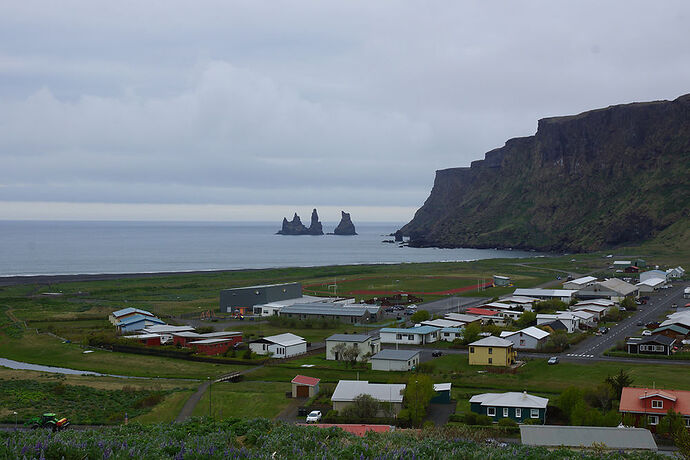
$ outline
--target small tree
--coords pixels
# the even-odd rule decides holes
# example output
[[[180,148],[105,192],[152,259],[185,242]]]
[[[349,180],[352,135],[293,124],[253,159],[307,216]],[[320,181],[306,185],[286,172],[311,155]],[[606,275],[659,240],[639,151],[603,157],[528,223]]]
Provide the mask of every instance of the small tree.
[[[415,323],[420,323],[420,322],[429,320],[431,317],[430,313],[426,310],[419,310],[412,315],[411,316],[411,321]]]
[[[536,323],[536,313],[528,311],[525,311],[516,321],[516,325],[521,328],[524,328],[532,325]]]
[[[360,351],[358,344],[355,343],[350,346],[345,348],[342,353],[342,358],[350,363],[351,366],[354,366],[356,364]]]
[[[331,350],[336,360],[343,360],[344,358],[343,354],[347,346],[345,343],[338,343],[337,345],[333,346]]]
[[[481,331],[480,325],[475,322],[466,325],[463,330],[463,342],[466,344],[471,343],[479,339],[479,335]]]
[[[370,395],[368,394],[360,394],[353,399],[353,404],[347,407],[343,412],[344,415],[361,419],[370,419],[376,417],[381,406],[379,401]]]
[[[622,389],[629,386],[633,383],[633,379],[627,371],[620,369],[619,373],[613,376],[609,376],[605,379],[605,383],[609,384],[612,388],[616,397],[616,399],[620,400],[622,393]]]
[[[624,308],[625,308],[626,311],[633,311],[637,310],[637,306],[634,300],[630,297],[626,297],[621,301],[620,306]]]
[[[559,330],[552,333],[547,342],[547,347],[552,347],[559,351],[562,351],[569,347],[569,340],[565,331]]]
[[[410,377],[405,389],[404,398],[406,407],[409,409],[411,422],[415,425],[420,425],[422,420],[426,414],[429,403],[434,394],[433,384],[431,378],[425,374],[417,374]]]

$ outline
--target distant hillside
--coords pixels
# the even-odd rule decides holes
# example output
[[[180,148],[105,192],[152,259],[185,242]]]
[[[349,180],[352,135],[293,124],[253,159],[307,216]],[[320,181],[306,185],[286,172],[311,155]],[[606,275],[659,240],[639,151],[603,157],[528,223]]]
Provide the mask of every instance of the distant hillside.
[[[672,225],[677,229],[690,227],[690,93],[675,100],[619,105],[571,116],[541,119],[535,136],[511,139],[502,147],[486,153],[485,159],[473,162],[469,168],[454,168],[437,171],[431,194],[412,220],[400,230],[410,238],[412,246],[465,247],[508,247],[549,251],[589,251],[649,241]],[[687,248],[689,241],[679,243]]]

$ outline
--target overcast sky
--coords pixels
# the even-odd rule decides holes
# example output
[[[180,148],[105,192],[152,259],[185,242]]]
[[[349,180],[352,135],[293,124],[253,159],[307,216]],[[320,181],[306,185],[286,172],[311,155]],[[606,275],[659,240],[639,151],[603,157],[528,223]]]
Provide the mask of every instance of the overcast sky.
[[[3,0],[0,9],[0,219],[92,219],[255,220],[278,221],[297,210],[307,222],[311,208],[318,207],[323,221],[338,221],[340,209],[351,210],[355,221],[407,221],[430,194],[436,169],[465,166],[512,137],[533,135],[539,118],[576,113],[618,103],[675,98],[690,91],[690,3],[686,1],[543,1],[539,2],[273,1],[53,1]]]

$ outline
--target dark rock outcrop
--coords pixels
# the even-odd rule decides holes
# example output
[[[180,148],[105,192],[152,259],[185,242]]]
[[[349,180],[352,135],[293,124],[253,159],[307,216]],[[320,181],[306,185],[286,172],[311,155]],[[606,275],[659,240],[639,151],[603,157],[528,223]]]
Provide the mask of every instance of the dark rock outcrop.
[[[300,217],[295,213],[291,222],[284,217],[281,230],[276,233],[282,235],[323,235],[322,225],[318,218],[318,214],[315,208],[312,213],[310,227],[308,228],[302,223]]]
[[[335,229],[333,233],[335,235],[357,235],[354,224],[352,222],[350,214],[343,211],[341,211],[341,219],[338,225]]]
[[[484,160],[474,161],[469,168],[455,168],[437,171],[431,194],[412,220],[400,230],[411,238],[410,246],[465,247],[489,248],[508,247],[549,251],[589,251],[625,244],[634,244],[652,238],[663,230],[690,226],[690,94],[674,100],[619,105],[571,116],[541,119],[535,136],[508,140],[505,146],[486,153]]]

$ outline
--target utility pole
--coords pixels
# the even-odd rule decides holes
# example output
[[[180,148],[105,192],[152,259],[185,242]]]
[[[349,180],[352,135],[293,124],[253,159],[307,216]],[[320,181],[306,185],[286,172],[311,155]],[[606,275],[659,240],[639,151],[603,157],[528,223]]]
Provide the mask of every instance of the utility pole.
[[[209,416],[212,420],[212,384],[213,382],[209,376]]]

